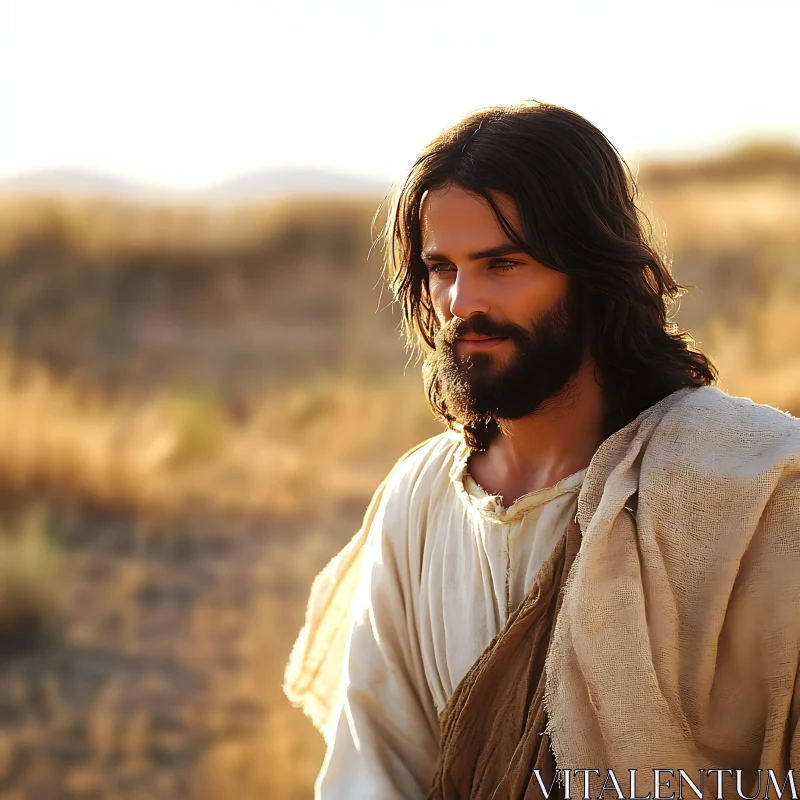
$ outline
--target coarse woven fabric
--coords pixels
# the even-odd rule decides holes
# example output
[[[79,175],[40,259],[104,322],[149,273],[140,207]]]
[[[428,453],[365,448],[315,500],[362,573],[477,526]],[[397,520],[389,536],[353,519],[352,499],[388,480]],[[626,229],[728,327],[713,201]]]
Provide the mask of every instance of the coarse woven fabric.
[[[683,769],[696,777],[700,768],[742,769],[753,786],[757,769],[800,769],[800,687],[798,683],[800,628],[800,420],[772,408],[727,395],[715,388],[678,391],[646,411],[633,423],[605,441],[593,458],[577,506],[583,541],[568,578],[547,661],[546,706],[556,761],[560,769],[599,768],[627,776],[630,768],[652,775],[655,768]],[[601,777],[592,774],[591,797],[599,794]],[[716,794],[716,780],[706,783],[706,796]],[[572,797],[582,796],[583,786],[571,786]],[[623,512],[625,504],[634,504],[635,516]]]
[[[489,800],[502,797],[506,800],[540,799],[553,784],[556,766],[546,728],[547,718],[543,702],[545,687],[545,658],[563,595],[561,591],[580,545],[581,533],[577,522],[572,520],[555,548],[542,566],[522,604],[460,682],[440,715],[440,752],[436,775],[427,800]]]
[[[800,769],[800,685],[798,679],[800,635],[800,420],[775,409],[707,387],[675,391],[602,443],[589,465],[578,500],[578,520],[584,538],[568,578],[545,666],[548,728],[558,769],[613,769],[618,776],[633,768],[652,774],[652,769],[743,769],[754,776],[756,768]],[[352,602],[368,526],[382,493],[379,487],[357,535],[315,580],[303,629],[287,666],[284,688],[291,701],[301,706],[328,741],[330,720],[337,705]],[[592,796],[599,795],[601,777],[590,774]],[[571,797],[581,796],[584,787],[571,785]],[[716,793],[715,781],[707,783],[709,797]]]

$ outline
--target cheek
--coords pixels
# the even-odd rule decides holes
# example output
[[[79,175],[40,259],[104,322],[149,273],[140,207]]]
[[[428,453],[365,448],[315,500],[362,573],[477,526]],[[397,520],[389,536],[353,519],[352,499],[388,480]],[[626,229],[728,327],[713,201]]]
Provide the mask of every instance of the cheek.
[[[431,276],[428,281],[428,291],[433,309],[440,322],[448,320],[451,317],[449,308],[450,304],[449,288],[449,284]]]
[[[503,300],[509,309],[513,309],[517,313],[539,313],[550,308],[562,297],[566,290],[566,279],[559,273],[551,273],[531,276],[530,279],[517,282],[513,287],[509,286]]]

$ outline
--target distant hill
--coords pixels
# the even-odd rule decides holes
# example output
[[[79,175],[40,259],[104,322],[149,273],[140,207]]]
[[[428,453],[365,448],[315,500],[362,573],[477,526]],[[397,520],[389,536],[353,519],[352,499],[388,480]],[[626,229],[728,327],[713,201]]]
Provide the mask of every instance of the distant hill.
[[[37,194],[68,196],[72,195],[122,199],[154,199],[167,193],[155,187],[150,187],[110,175],[89,170],[71,169],[54,169],[28,172],[0,180],[0,194],[22,194],[26,195]]]
[[[309,167],[256,170],[199,190],[180,192],[157,186],[137,183],[112,175],[81,169],[59,169],[35,171],[0,180],[0,195],[31,195],[74,196],[146,202],[246,203],[295,196],[318,197],[382,197],[390,187],[391,181]],[[800,143],[789,141],[756,141],[716,155],[695,159],[652,160],[642,165],[638,176],[646,189],[676,186],[697,181],[720,183],[777,176],[800,180]]]
[[[155,186],[140,184],[113,176],[87,170],[53,169],[26,173],[0,180],[0,195],[40,195],[73,196],[149,201],[168,200],[212,202],[246,202],[290,196],[381,196],[389,189],[389,181],[315,169],[274,169],[248,173],[198,191],[178,192]]]

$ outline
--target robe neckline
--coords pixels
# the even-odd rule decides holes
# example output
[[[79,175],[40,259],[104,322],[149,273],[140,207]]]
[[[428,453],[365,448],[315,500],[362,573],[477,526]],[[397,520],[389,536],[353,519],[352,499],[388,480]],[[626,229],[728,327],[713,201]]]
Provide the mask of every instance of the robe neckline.
[[[464,506],[491,522],[504,524],[519,519],[532,509],[544,504],[564,494],[580,492],[588,467],[582,469],[565,477],[552,486],[539,489],[520,496],[507,508],[503,506],[500,496],[486,491],[469,473],[467,467],[469,458],[472,452],[459,435],[453,449],[453,462],[450,472],[450,480]]]

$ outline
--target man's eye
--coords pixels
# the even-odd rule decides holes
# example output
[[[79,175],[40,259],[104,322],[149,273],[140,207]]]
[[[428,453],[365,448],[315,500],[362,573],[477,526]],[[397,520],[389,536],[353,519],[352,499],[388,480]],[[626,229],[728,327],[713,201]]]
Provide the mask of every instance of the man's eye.
[[[519,263],[511,260],[499,259],[494,259],[491,263],[490,267],[496,271],[506,272],[510,270]]]
[[[452,270],[452,265],[445,263],[436,263],[428,265],[428,269],[430,273],[439,273],[446,272]]]

